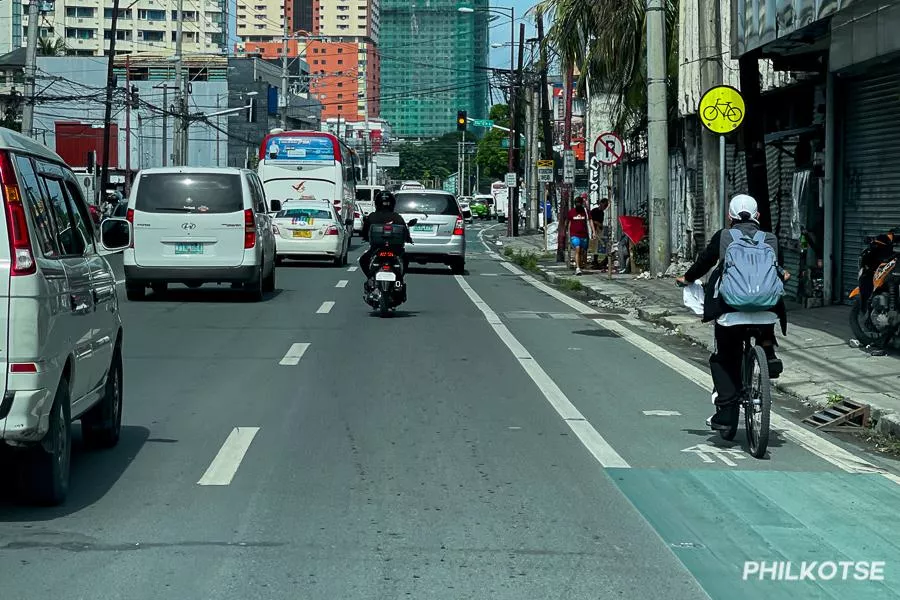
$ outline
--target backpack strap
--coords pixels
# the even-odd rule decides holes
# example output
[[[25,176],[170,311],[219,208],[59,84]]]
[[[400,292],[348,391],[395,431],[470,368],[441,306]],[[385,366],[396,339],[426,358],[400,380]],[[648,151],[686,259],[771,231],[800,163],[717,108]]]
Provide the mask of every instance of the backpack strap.
[[[765,243],[766,239],[766,232],[765,232],[761,230],[757,231],[752,240],[758,244],[760,244]]]
[[[744,238],[744,234],[739,230],[735,228],[736,229],[730,229],[729,232],[731,235],[734,242],[738,242],[742,240]]]

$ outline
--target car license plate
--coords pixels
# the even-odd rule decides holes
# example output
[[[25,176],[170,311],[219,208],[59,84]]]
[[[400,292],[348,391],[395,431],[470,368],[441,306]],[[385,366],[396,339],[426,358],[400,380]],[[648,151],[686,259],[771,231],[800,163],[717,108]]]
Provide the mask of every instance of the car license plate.
[[[396,274],[392,272],[388,271],[380,271],[376,273],[376,281],[396,281]]]
[[[293,233],[293,237],[298,238],[310,238],[312,237],[312,233],[311,231],[299,230],[295,230]]]
[[[416,225],[413,227],[413,231],[418,232],[431,232],[432,230],[432,225]]]
[[[203,248],[202,244],[198,243],[180,243],[175,245],[175,255],[184,254],[203,254]]]

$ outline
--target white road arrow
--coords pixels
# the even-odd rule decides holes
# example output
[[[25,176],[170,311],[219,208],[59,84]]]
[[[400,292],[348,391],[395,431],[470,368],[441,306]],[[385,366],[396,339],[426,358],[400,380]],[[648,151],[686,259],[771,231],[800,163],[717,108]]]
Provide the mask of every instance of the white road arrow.
[[[746,453],[739,449],[730,449],[720,448],[706,444],[700,444],[684,449],[681,452],[691,452],[700,457],[703,462],[709,464],[714,463],[716,459],[720,460],[725,464],[732,467],[737,465],[732,459],[747,459]]]

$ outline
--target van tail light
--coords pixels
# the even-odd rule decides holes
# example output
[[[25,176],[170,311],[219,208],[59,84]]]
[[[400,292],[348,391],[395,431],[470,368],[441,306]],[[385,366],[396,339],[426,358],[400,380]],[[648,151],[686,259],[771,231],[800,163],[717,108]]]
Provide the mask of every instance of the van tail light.
[[[250,249],[255,247],[257,235],[256,231],[255,218],[252,209],[246,209],[244,212],[245,228],[244,249]]]
[[[339,234],[339,231],[337,227],[333,225],[331,225],[326,229],[325,234],[327,236],[335,236]]]
[[[458,236],[464,235],[463,222],[462,217],[458,217],[453,231],[452,235],[460,235]]]
[[[37,365],[34,363],[10,363],[10,373],[37,373]]]
[[[134,249],[134,227],[133,229],[134,223],[134,210],[129,208],[126,213],[126,219],[132,228],[132,233],[129,248]]]
[[[356,211],[354,211],[354,218],[357,219],[361,218],[361,216],[360,212]]]
[[[4,201],[10,250],[11,264],[11,275],[18,276],[34,274],[37,270],[32,250],[24,206],[8,152],[0,151],[0,187]]]

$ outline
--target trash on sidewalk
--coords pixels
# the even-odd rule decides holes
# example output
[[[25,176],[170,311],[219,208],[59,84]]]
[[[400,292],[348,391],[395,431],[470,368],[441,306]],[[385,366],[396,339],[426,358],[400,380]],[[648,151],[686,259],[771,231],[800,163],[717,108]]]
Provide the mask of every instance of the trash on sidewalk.
[[[851,339],[848,341],[848,345],[852,348],[859,348],[861,345],[860,341],[856,339]]]
[[[638,275],[633,279],[638,280],[649,280],[651,279],[651,275],[649,271],[645,271]]]

